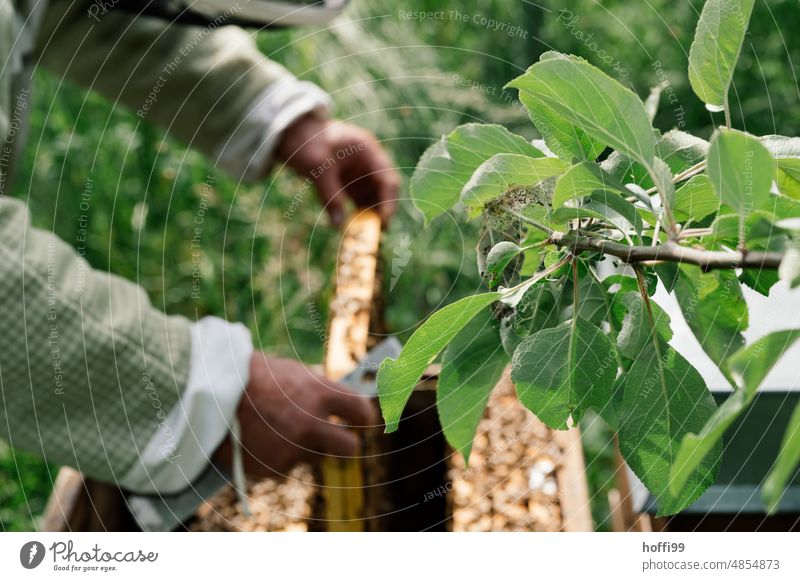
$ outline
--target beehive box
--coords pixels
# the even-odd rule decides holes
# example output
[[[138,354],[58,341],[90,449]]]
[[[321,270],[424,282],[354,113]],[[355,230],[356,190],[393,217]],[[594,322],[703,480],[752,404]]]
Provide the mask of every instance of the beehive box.
[[[435,412],[435,374],[428,374],[412,397],[397,432],[386,436],[378,430],[368,433],[362,465],[364,470],[365,530],[406,531],[592,531],[588,492],[578,431],[558,432],[549,429],[519,403],[506,376],[494,390],[478,432],[468,468],[461,457],[445,444]],[[297,468],[283,484],[270,480],[251,483],[248,491],[252,516],[245,517],[232,489],[226,489],[202,506],[190,528],[205,531],[298,531],[327,529],[321,499],[324,489],[310,468]]]
[[[593,529],[581,447],[578,430],[563,432],[551,431],[520,405],[506,376],[495,389],[479,427],[469,467],[464,466],[463,459],[445,444],[435,409],[436,370],[430,370],[412,396],[396,433],[386,435],[379,427],[364,434],[364,453],[360,463],[363,471],[364,531],[585,531]],[[321,531],[330,529],[324,504],[325,484],[318,471],[303,465],[294,469],[283,482],[270,479],[249,482],[248,493],[251,516],[245,516],[232,487],[227,487],[201,505],[194,517],[182,529],[200,531]],[[136,524],[127,512],[123,494],[114,487],[87,480],[75,471],[63,468],[42,530],[135,530]]]

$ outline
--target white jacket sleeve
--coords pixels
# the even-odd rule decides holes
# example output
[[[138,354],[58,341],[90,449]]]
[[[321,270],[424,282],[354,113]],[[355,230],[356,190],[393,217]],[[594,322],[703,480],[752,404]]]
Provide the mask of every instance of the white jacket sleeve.
[[[123,488],[143,494],[170,494],[187,488],[210,464],[212,455],[228,433],[240,399],[249,378],[249,364],[253,349],[250,333],[243,325],[230,323],[215,317],[207,317],[191,326],[191,360],[187,387],[181,397],[144,448],[138,460],[119,483]]]

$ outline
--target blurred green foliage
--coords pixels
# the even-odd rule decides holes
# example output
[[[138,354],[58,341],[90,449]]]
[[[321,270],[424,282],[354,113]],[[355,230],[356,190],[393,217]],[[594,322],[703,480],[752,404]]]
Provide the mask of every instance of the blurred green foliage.
[[[566,0],[546,3],[551,10],[541,29],[542,37],[555,49],[580,55],[629,86],[643,98],[647,96],[649,88],[666,80],[671,89],[662,95],[661,108],[654,124],[664,131],[683,124],[701,137],[710,137],[713,127],[725,123],[719,114],[712,115],[692,92],[687,76],[688,54],[704,0],[649,0],[643,3],[620,0]],[[731,106],[734,125],[755,134],[774,134],[797,135],[800,130],[797,108],[800,92],[797,81],[797,66],[800,61],[800,45],[792,33],[800,24],[800,12],[796,3],[791,0],[757,1],[731,90]],[[620,64],[628,73],[623,75],[607,65],[608,61]]]
[[[22,531],[31,530],[34,518],[44,510],[47,498],[56,476],[57,468],[46,465],[40,458],[29,453],[12,450],[5,441],[0,440],[0,532],[9,531]]]
[[[143,284],[158,307],[195,319],[208,313],[247,323],[263,350],[312,362],[321,361],[323,339],[316,314],[326,315],[337,243],[312,195],[299,196],[304,184],[284,171],[258,185],[238,185],[210,166],[201,156],[107,101],[42,72],[36,75],[28,149],[13,194],[29,202],[36,226],[52,230],[78,247],[81,195],[91,193],[85,256],[94,267],[114,272]],[[407,177],[431,141],[466,121],[501,123],[529,138],[536,136],[514,93],[501,88],[549,49],[577,53],[633,87],[643,98],[652,86],[666,79],[675,93],[665,92],[656,125],[664,131],[683,122],[696,129],[719,123],[690,92],[686,72],[687,54],[702,1],[546,0],[471,0],[450,8],[431,0],[419,0],[408,6],[387,0],[355,1],[344,19],[325,31],[296,30],[261,33],[257,39],[262,50],[304,79],[315,81],[334,94],[337,116],[374,130]],[[474,257],[475,227],[460,214],[441,218],[423,230],[421,216],[406,202],[385,238],[384,261],[388,328],[406,338],[417,323],[439,307],[475,290],[479,286]],[[733,91],[735,124],[745,115],[753,133],[798,134],[796,65],[800,60],[800,44],[792,37],[800,22],[796,0],[758,1]],[[4,447],[0,449],[0,530],[30,530],[51,485],[55,468]],[[601,528],[607,528],[606,494],[613,457],[606,432],[599,424],[585,433],[595,517]],[[203,222],[199,246],[191,246],[197,219]],[[284,217],[296,196],[302,197],[290,219]],[[200,283],[200,298],[192,298],[193,284]],[[197,264],[203,276],[193,276]]]

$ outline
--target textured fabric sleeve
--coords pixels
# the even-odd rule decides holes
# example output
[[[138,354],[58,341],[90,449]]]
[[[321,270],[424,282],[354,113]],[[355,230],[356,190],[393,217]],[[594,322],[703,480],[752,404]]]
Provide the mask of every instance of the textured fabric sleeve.
[[[50,463],[70,465],[96,479],[115,483],[132,469],[160,424],[169,416],[188,380],[191,352],[190,324],[186,319],[167,316],[152,307],[142,288],[122,279],[93,269],[72,248],[48,232],[31,227],[24,202],[0,196],[0,381],[0,435],[15,447],[38,454]]]
[[[264,157],[271,153],[278,130],[286,128],[286,117],[297,117],[318,107],[326,107],[327,99],[323,92],[309,83],[300,83],[282,66],[267,59],[258,50],[249,34],[238,27],[224,25],[224,20],[202,27],[174,24],[158,19],[111,10],[94,18],[88,16],[89,1],[52,0],[39,37],[40,63],[47,68],[132,109],[141,119],[153,122],[209,156],[212,161],[238,178],[255,179],[266,174],[269,163]],[[282,83],[288,92],[283,98],[274,92],[272,100],[264,98],[275,83]],[[254,139],[254,129],[264,131],[263,136]]]

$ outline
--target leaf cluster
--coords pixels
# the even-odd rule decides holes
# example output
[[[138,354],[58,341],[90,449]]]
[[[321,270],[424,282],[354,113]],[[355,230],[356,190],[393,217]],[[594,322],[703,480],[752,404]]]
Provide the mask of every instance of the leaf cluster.
[[[478,267],[491,291],[462,299],[437,312],[418,328],[398,359],[384,362],[378,374],[379,394],[388,432],[396,429],[403,407],[424,369],[443,351],[437,406],[447,440],[467,457],[488,396],[508,363],[520,401],[550,427],[563,430],[577,423],[588,409],[596,410],[618,434],[620,449],[631,468],[657,498],[661,514],[673,514],[691,505],[716,479],[721,463],[723,433],[751,402],[770,369],[800,336],[800,330],[779,331],[746,346],[742,333],[749,323],[742,285],[764,294],[782,277],[791,287],[800,284],[800,254],[797,243],[800,220],[800,138],[753,135],[731,128],[728,97],[754,0],[707,0],[698,23],[687,66],[691,86],[710,111],[723,113],[725,122],[708,141],[677,129],[662,133],[651,125],[657,104],[652,97],[645,104],[635,93],[579,57],[549,51],[512,83],[543,140],[531,143],[497,125],[465,124],[443,137],[422,156],[411,183],[413,200],[428,222],[456,205],[465,207],[468,218],[482,220]],[[690,330],[735,391],[719,408],[699,372],[673,348],[669,316],[651,299],[659,283],[674,294]],[[774,511],[789,474],[800,459],[798,410],[764,492],[765,503]]]

